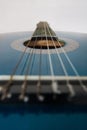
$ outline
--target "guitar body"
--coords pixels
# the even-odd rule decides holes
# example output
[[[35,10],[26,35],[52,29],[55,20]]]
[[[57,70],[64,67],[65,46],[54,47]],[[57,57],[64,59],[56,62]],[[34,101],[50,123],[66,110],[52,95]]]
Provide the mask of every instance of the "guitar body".
[[[15,66],[20,57],[20,56],[23,51],[23,49],[26,47],[23,45],[23,41],[25,41],[25,39],[30,39],[32,32],[25,32],[21,33],[16,33],[0,34],[0,70],[0,75],[10,75],[12,72],[12,70]],[[77,70],[80,76],[87,76],[87,60],[86,56],[87,50],[87,34],[73,33],[57,32],[57,36],[58,35],[60,39],[64,39],[66,43],[65,47],[64,47],[67,54]],[[54,75],[60,76],[64,76],[65,75],[62,69],[62,67],[59,60],[58,61],[57,55],[55,49],[51,49],[52,64],[53,64]],[[38,50],[35,50],[32,62],[33,66],[31,65],[29,73],[31,74],[29,75],[38,75],[39,73],[39,57],[40,53],[37,51],[40,49],[36,49]],[[42,64],[41,75],[46,75],[44,76],[51,75],[49,68],[49,61],[47,51],[44,50],[44,51],[42,55]],[[75,73],[74,73],[63,52],[60,52],[60,54],[61,56],[68,73],[69,76],[75,76]],[[26,58],[26,57],[28,53],[28,49],[26,54],[25,54],[21,64],[17,71],[15,75],[23,75],[26,73],[22,72],[23,63],[24,65]],[[57,50],[60,51],[60,50],[61,49]],[[71,46],[68,45],[70,44]],[[67,42],[68,40],[68,44]],[[74,46],[74,50],[73,48]]]
[[[25,79],[26,71],[28,67],[28,62],[27,64],[28,60],[30,63],[29,69],[27,73],[27,78],[28,86],[25,93],[25,94],[29,95],[31,100],[29,101],[35,100],[37,103],[36,99],[38,91],[40,91],[39,93],[44,95],[46,98],[45,102],[68,103],[83,104],[87,104],[87,56],[86,58],[87,52],[87,34],[73,33],[57,32],[58,38],[64,40],[65,44],[62,51],[61,48],[56,48],[58,49],[53,48],[49,50],[50,53],[51,63],[53,71],[53,76],[50,67],[50,63],[49,58],[48,49],[42,49],[41,53],[39,48],[28,48],[23,57],[13,76],[13,89],[11,86],[11,92],[16,99],[11,99],[9,100],[7,99],[0,102],[13,102],[13,100],[20,102],[18,99],[18,95],[20,95],[21,91],[21,87]],[[24,45],[24,41],[28,40],[31,38],[32,32],[17,32],[19,33],[14,33],[0,34],[0,86],[4,87],[4,84],[10,80],[10,77],[23,52],[26,47]],[[38,84],[39,80],[41,84],[40,86],[40,90],[38,90]],[[32,53],[32,59],[29,60],[29,56],[31,55]],[[66,68],[67,74],[64,71],[64,67]],[[53,96],[55,97],[56,94],[56,100],[55,102]],[[60,57],[62,61],[62,65],[60,59]],[[72,86],[67,86],[70,84]],[[56,81],[56,86],[55,84]],[[32,98],[34,97],[35,99]]]
[[[31,53],[30,49],[27,50],[21,62],[18,67],[17,64],[25,48],[24,44],[23,46],[24,41],[29,40],[33,32],[20,32],[16,33],[12,33],[0,34],[0,88],[9,87],[7,91],[9,95],[4,95],[5,90],[2,96],[2,91],[0,91],[0,124],[1,128],[6,129],[6,128],[11,129],[18,129],[22,130],[27,129],[33,130],[36,129],[41,130],[48,129],[52,130],[65,129],[76,129],[83,130],[81,129],[87,130],[87,93],[86,89],[87,85],[87,34],[74,33],[64,32],[56,32],[59,38],[65,41],[65,45],[63,48],[65,49],[65,53],[59,48],[57,48],[57,52],[55,49],[50,49],[50,53],[52,65],[54,76],[52,74],[50,68],[50,63],[48,54],[47,49],[43,49],[41,54],[39,49],[35,49],[31,61],[27,58]],[[28,66],[27,60],[31,63],[29,69],[27,76],[27,83],[25,81],[26,70]],[[65,68],[67,72],[67,76],[65,73],[59,59],[58,54],[59,54],[61,58]],[[66,53],[71,62],[68,61],[65,55]],[[11,76],[14,70],[14,68],[16,71],[12,77]],[[19,94],[25,95],[25,99]],[[27,89],[23,87],[27,85]],[[12,78],[12,82],[10,83],[11,79]],[[5,116],[2,116],[2,112],[3,114]],[[16,70],[15,65],[17,68]]]

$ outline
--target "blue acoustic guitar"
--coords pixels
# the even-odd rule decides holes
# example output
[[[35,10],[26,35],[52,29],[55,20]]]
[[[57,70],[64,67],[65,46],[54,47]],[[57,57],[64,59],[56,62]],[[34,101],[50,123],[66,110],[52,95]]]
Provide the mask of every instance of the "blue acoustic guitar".
[[[81,104],[87,104],[87,34],[76,33],[64,32],[56,32],[56,33],[52,30],[47,22],[40,22],[39,24],[38,22],[36,29],[34,33],[30,32],[18,32],[12,33],[0,34],[0,102],[8,103],[9,102],[17,102],[24,103],[22,102],[30,103],[28,102],[45,103],[52,103]]]

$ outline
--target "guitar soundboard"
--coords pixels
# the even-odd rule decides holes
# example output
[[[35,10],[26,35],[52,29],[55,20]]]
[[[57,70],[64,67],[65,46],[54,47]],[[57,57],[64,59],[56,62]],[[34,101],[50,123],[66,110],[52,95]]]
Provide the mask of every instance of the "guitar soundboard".
[[[54,103],[79,104],[87,104],[87,34],[76,33],[64,32],[56,32],[57,35],[60,40],[62,39],[65,43],[65,45],[61,48],[53,48],[49,49],[45,48],[35,48],[25,47],[24,42],[32,38],[32,32],[17,32],[13,33],[0,34],[0,103],[15,103],[13,102],[22,103]]]

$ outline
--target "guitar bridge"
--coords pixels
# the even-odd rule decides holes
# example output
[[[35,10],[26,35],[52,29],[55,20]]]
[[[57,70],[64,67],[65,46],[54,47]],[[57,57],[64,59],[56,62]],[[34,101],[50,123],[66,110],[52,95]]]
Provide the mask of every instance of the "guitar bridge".
[[[27,82],[26,86],[27,84],[26,90],[22,87],[24,80],[24,76],[14,76],[12,83],[7,94],[7,95],[11,95],[4,98],[4,100],[1,100],[2,95],[3,97],[3,93],[4,92],[0,91],[0,103],[21,103],[25,102],[30,103],[41,103],[39,102],[46,103],[68,103],[87,104],[87,90],[86,92],[87,86],[87,77],[68,77],[68,83],[67,81],[67,77],[56,77],[55,75],[55,81],[53,81],[51,80],[51,76],[43,76],[41,77],[40,86],[40,91],[37,91],[38,85],[37,87],[38,81],[38,76],[28,76]],[[4,84],[6,84],[9,80],[10,77],[8,76],[3,76],[1,77],[0,78],[0,90],[3,90]],[[19,97],[19,95],[20,97],[22,91],[23,95],[23,97],[21,101]],[[81,84],[80,84],[79,79],[82,82],[85,87],[85,90],[84,87],[80,85],[83,85]],[[24,89],[24,93],[23,94],[23,89]],[[30,100],[27,100],[28,99]]]

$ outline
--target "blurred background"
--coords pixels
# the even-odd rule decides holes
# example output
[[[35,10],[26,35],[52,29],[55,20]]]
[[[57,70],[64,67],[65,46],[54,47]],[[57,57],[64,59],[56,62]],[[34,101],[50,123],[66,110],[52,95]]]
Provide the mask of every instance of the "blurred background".
[[[87,33],[87,0],[0,0],[0,33],[8,32],[25,31],[32,31],[35,29],[36,25],[39,21],[47,21],[50,25],[55,31],[65,31],[78,32],[82,32]]]

